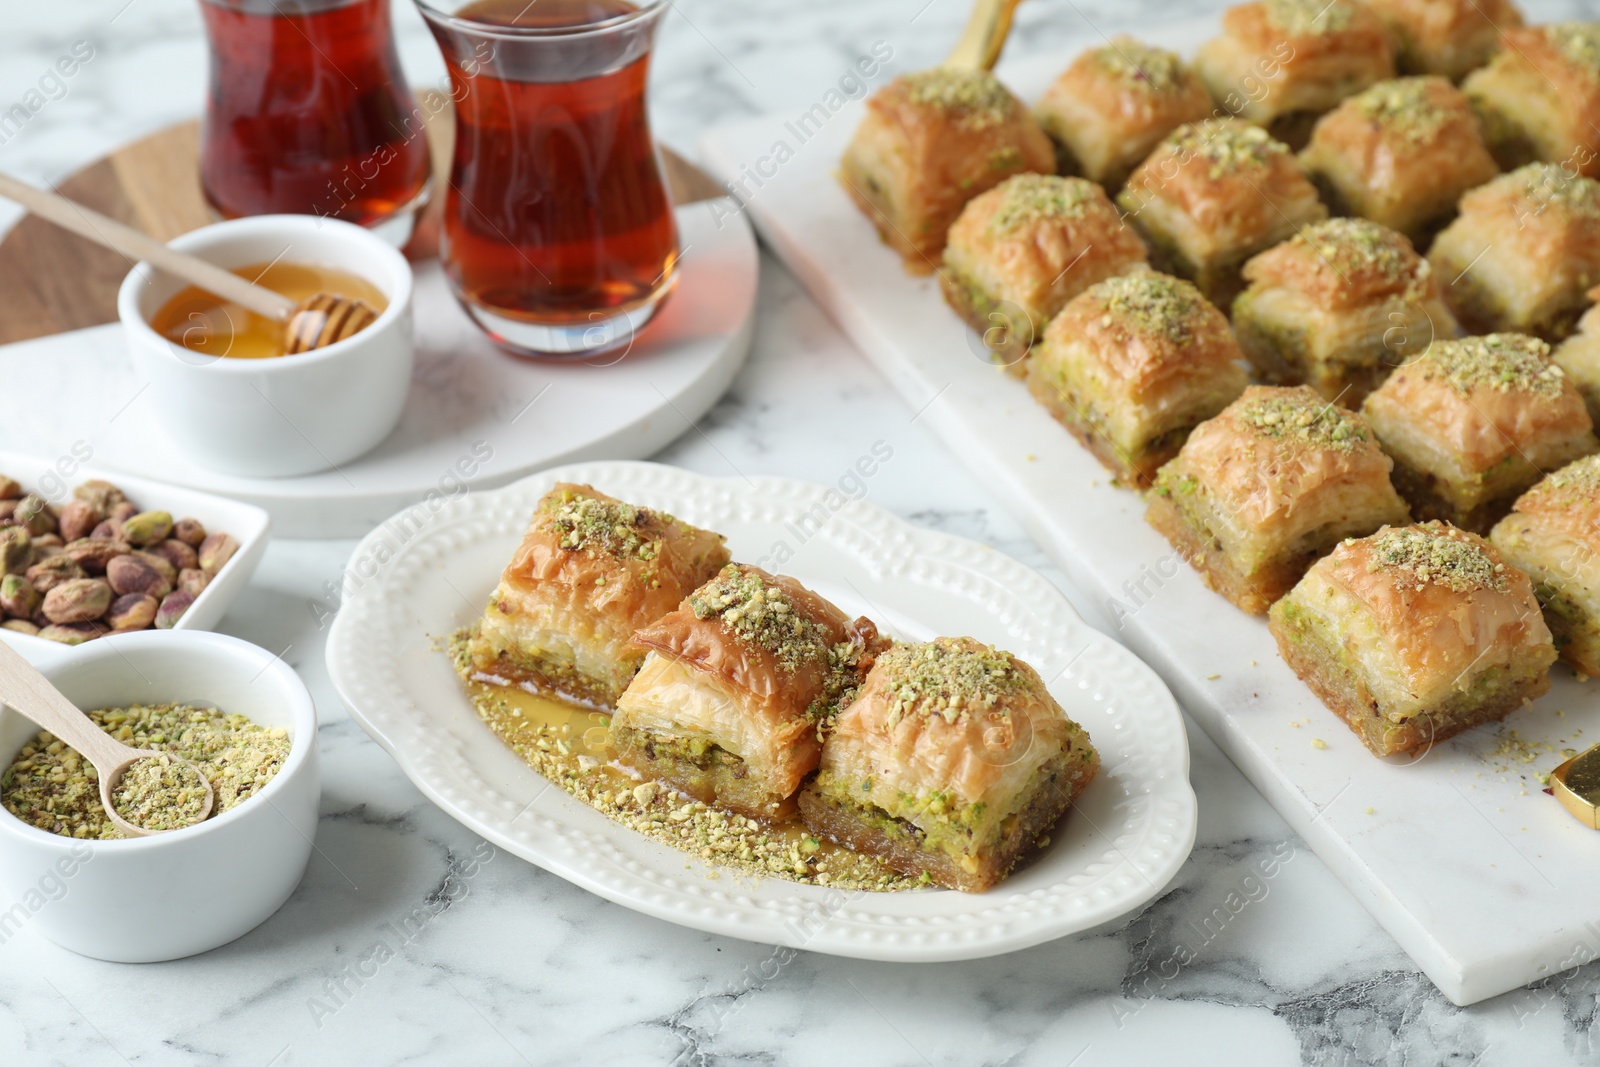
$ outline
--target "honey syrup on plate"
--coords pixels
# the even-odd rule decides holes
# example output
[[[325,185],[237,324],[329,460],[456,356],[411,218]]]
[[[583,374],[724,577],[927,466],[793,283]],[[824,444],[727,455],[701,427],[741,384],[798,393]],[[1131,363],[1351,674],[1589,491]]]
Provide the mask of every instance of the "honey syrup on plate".
[[[251,359],[285,356],[284,325],[191,285],[173,296],[150,318],[151,328],[168,340],[206,356]],[[362,301],[380,315],[387,307],[386,297],[372,283],[348,271],[326,266],[285,262],[248,265],[231,269],[232,273],[281,294],[298,303],[322,291]]]

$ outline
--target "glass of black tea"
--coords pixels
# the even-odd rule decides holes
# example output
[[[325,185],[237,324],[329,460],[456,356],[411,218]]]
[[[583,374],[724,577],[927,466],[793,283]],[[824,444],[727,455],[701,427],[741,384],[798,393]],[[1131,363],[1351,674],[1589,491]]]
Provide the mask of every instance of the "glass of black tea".
[[[444,200],[441,258],[459,300],[475,321],[503,348],[524,356],[581,359],[627,347],[660,306],[675,280],[679,251],[675,220],[647,115],[647,82],[652,41],[668,0],[415,0],[441,47],[450,73],[456,120],[455,148]]]

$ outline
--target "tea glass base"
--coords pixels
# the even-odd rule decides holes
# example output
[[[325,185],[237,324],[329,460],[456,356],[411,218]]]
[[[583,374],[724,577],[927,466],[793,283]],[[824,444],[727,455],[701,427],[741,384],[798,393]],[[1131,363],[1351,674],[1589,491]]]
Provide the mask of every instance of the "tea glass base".
[[[519,357],[567,362],[593,362],[599,360],[604,366],[618,362],[631,348],[639,332],[651,320],[671,291],[672,286],[668,284],[646,301],[623,310],[592,312],[586,322],[563,324],[537,324],[496,314],[493,310],[462,300],[463,306],[474,322],[502,348]]]

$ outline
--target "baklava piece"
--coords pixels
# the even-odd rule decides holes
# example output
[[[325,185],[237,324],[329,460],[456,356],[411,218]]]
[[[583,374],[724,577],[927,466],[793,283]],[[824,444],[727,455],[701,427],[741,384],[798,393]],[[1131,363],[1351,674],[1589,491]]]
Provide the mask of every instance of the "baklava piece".
[[[1120,480],[1140,488],[1149,485],[1158,468],[1178,452],[1194,426],[1219,413],[1247,387],[1240,350],[1225,317],[1188,281],[1142,269],[1100,283],[1075,298],[1050,324],[1028,363],[1028,386],[1033,395]]]
[[[1600,675],[1600,456],[1588,456],[1546,477],[1516,501],[1513,511],[1496,525],[1489,539],[1511,565],[1528,574],[1560,656],[1585,675]]]
[[[1185,123],[1200,121],[1212,114],[1212,100],[1203,82],[1175,53],[1145,45],[1126,35],[1120,35],[1103,46],[1085,51],[1057,78],[1039,102],[1035,112],[1043,128],[1056,144],[1061,173],[1079,174],[1115,190],[1163,137]]]
[[[994,361],[1020,374],[1028,348],[1066,303],[1094,283],[1145,263],[1148,251],[1136,233],[1126,225],[1100,186],[1085,179],[1023,173],[970,201],[950,230],[939,281],[947,302],[983,337]]]
[[[793,797],[803,778],[817,767],[822,748],[821,736],[840,706],[852,698],[883,642],[868,619],[849,620],[838,608],[794,580],[742,564],[729,564],[715,578],[689,595],[677,609],[638,631],[634,645],[648,654],[638,674],[619,701],[609,730],[609,742],[619,760],[646,777],[662,781],[702,801],[766,822],[793,815]]]
[[[898,870],[953,889],[980,893],[1001,881],[1091,783],[1101,762],[1084,729],[1066,715],[1033,668],[1011,655],[967,638],[940,638],[925,644],[901,644],[879,656],[855,701],[843,710],[824,748],[819,775],[802,789],[799,802],[803,820],[813,832],[862,853],[878,856]]]
[[[1457,318],[1470,333],[1509,332],[1529,333],[1555,343],[1570,335],[1588,303],[1586,293],[1600,281],[1600,180],[1575,176],[1554,164],[1530,164],[1466,194],[1460,202],[1460,216],[1439,234],[1428,254]]]
[[[1527,575],[1506,563],[1494,545],[1442,522],[1382,530],[1371,537],[1345,542],[1311,568],[1305,578],[1272,609],[1269,626],[1288,665],[1346,723],[1375,755],[1388,756],[1422,750],[1463,730],[1501,718],[1546,691],[1556,652]]]
[[[1148,500],[1147,521],[1173,544],[1210,587],[1249,614],[1262,614],[1297,582],[1313,562],[1345,538],[1369,534],[1385,524],[1409,522],[1405,505],[1389,482],[1391,463],[1360,416],[1330,403],[1308,387],[1252,386],[1220,415],[1196,428],[1176,458],[1161,469]]]
[[[1431,269],[1403,234],[1366,220],[1339,218],[1306,227],[1299,235],[1253,258],[1243,270],[1250,287],[1234,302],[1232,323],[1242,349],[1265,381],[1309,384],[1327,399],[1354,408],[1399,365],[1437,339],[1456,337],[1455,320],[1441,299]]]
[[[1548,345],[1526,335],[1499,334],[1434,343],[1422,356],[1395,371],[1382,386],[1368,397],[1362,409],[1383,447],[1395,461],[1394,483],[1418,519],[1443,519],[1471,532],[1483,534],[1508,510],[1516,497],[1547,473],[1599,448],[1583,399],[1559,367],[1550,362]]]
[[[1600,24],[1573,22],[1506,30],[1504,47],[1486,67],[1467,78],[1462,87],[1478,112],[1490,147],[1503,167],[1508,169],[1536,161],[1562,164],[1570,171],[1600,178],[1600,133],[1594,124],[1600,111]]]
[[[503,574],[469,647],[472,669],[479,680],[552,692],[604,707],[613,706],[644,660],[644,652],[631,644],[635,631],[673,610],[680,599],[716,574],[730,557],[722,536],[690,525],[656,510],[624,503],[583,484],[559,483],[540,500],[528,529]]]
[[[1389,29],[1397,45],[1397,63],[1405,73],[1441,75],[1457,82],[1488,61],[1501,47],[1501,31],[1522,26],[1523,18],[1511,0],[1367,0],[1368,4]]]
[[[1116,200],[1152,250],[1151,261],[1160,270],[1192,280],[1208,298],[1226,311],[1242,286],[1239,269],[1249,257],[1293,235],[1301,226],[1326,218],[1327,210],[1290,150],[1260,128],[1227,117],[1184,126],[1168,137],[1135,172]]]
[[[1421,245],[1453,218],[1460,195],[1494,178],[1500,172],[1482,139],[1478,123],[1465,96],[1446,79],[1428,75],[1382,82],[1348,99],[1318,122],[1301,161],[1335,213],[1362,216],[1403,233]]]
[[[1600,303],[1591,306],[1579,321],[1578,331],[1557,347],[1552,356],[1553,361],[1560,366],[1582,395],[1592,420],[1600,427]],[[1586,294],[1591,301],[1600,301],[1600,286]]]
[[[1201,45],[1194,65],[1213,96],[1228,111],[1271,131],[1275,137],[1297,148],[1305,144],[1316,119],[1339,104],[1346,97],[1395,74],[1391,42],[1383,23],[1366,5],[1355,0],[1260,0],[1228,8],[1222,19],[1223,34]]]
[[[968,201],[1015,174],[1025,172],[1053,173],[1055,162],[1052,144],[1028,109],[990,73],[941,67],[900,76],[866,102],[867,112],[844,155],[839,175],[847,191],[874,224],[885,242],[902,256],[908,272],[927,275],[937,267],[948,229]]]

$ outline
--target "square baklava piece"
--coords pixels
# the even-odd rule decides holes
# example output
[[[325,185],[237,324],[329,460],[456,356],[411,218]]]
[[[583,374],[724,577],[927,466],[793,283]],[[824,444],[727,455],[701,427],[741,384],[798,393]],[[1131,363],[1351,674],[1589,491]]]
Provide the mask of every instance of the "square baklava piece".
[[[1458,218],[1439,234],[1428,254],[1458,320],[1471,333],[1510,332],[1529,333],[1555,343],[1570,335],[1588,304],[1586,293],[1600,281],[1600,180],[1575,176],[1558,165],[1541,163],[1522,167],[1464,195]]]
[[[1401,232],[1421,245],[1453,218],[1460,195],[1494,178],[1500,171],[1482,139],[1478,123],[1465,96],[1447,80],[1433,75],[1384,81],[1352,97],[1318,121],[1301,161],[1335,213],[1364,217]]]
[[[1600,675],[1600,455],[1585,457],[1547,476],[1517,500],[1511,513],[1496,525],[1489,539],[1510,564],[1528,575],[1561,658],[1585,675]]]
[[[1253,258],[1243,270],[1250,287],[1234,302],[1232,321],[1241,348],[1265,381],[1310,385],[1329,400],[1354,408],[1397,367],[1436,339],[1456,337],[1455,320],[1441,298],[1432,270],[1403,234],[1364,219],[1337,218],[1306,227],[1297,236]]]
[[[1579,321],[1577,331],[1554,350],[1551,358],[1566,374],[1582,395],[1592,420],[1600,427],[1600,302],[1591,306]],[[1586,294],[1591,301],[1600,301],[1600,286]]]
[[[1194,65],[1214,98],[1229,112],[1270,130],[1277,138],[1297,148],[1305,144],[1314,121],[1349,95],[1396,75],[1391,43],[1383,23],[1366,5],[1355,0],[1260,0],[1231,7],[1222,15],[1222,35],[1201,45]]]
[[[1178,452],[1193,427],[1217,414],[1243,392],[1247,384],[1239,348],[1225,317],[1189,282],[1148,270],[1139,270],[1101,282],[1077,297],[1050,323],[1028,362],[1028,386],[1033,395],[1119,479],[1138,488],[1149,485],[1157,470]]]
[[[1196,428],[1176,458],[1161,469],[1148,500],[1146,520],[1172,543],[1211,588],[1248,613],[1262,614],[1298,581],[1312,563],[1344,538],[1369,534],[1385,524],[1409,522],[1407,509],[1389,481],[1391,463],[1360,416],[1329,402],[1308,387],[1252,386],[1221,414]]]
[[[1546,691],[1556,652],[1528,577],[1507,562],[1490,542],[1445,523],[1387,528],[1369,537],[1345,542],[1311,568],[1303,580],[1272,608],[1269,627],[1288,666],[1346,723],[1375,755],[1390,756],[1422,750],[1463,730],[1501,718]]]
[[[1292,236],[1300,227],[1327,217],[1327,211],[1291,151],[1264,131],[1239,119],[1223,118],[1187,125],[1166,138],[1134,173],[1116,200],[1151,249],[1151,265],[1194,282],[1210,300],[1226,311],[1241,288],[1240,267],[1249,257]]]
[[[1066,303],[1094,283],[1145,263],[1148,252],[1138,235],[1124,222],[1102,187],[1083,178],[1025,174],[1015,176],[969,202],[949,232],[939,283],[947,301],[982,338],[994,361],[1020,374],[1028,348]]]
[[[1098,773],[1100,759],[1085,730],[1067,716],[1033,668],[1012,655],[968,638],[939,638],[926,644],[900,644],[879,656],[855,700],[841,712],[824,748],[818,776],[803,787],[799,800],[802,819],[813,832],[856,851],[879,857],[900,871],[955,889],[979,893],[1001,881],[1081,794]]]
[[[817,768],[822,749],[821,738],[839,707],[853,696],[883,642],[868,619],[849,620],[837,607],[791,578],[773,575],[750,565],[729,564],[713,579],[689,595],[678,608],[638,631],[634,644],[646,656],[642,667],[619,700],[609,731],[609,744],[620,761],[645,777],[662,781],[701,801],[767,822],[793,815],[795,793],[804,777]]]
[[[1389,29],[1397,47],[1397,64],[1403,72],[1414,74],[1437,74],[1457,82],[1485,63],[1501,48],[1501,31],[1522,26],[1523,18],[1511,0],[1367,0],[1368,4]]]
[[[1569,22],[1560,24],[1506,29],[1505,46],[1487,66],[1468,77],[1461,86],[1479,113],[1489,146],[1507,170],[1534,161],[1564,164],[1570,171],[1600,177],[1600,133],[1595,124],[1600,112],[1600,23]]]
[[[867,101],[866,116],[856,130],[842,160],[840,178],[847,192],[878,229],[881,239],[901,255],[908,272],[927,275],[937,267],[948,230],[967,202],[1013,175],[1025,172],[1052,173],[1055,167],[1054,147],[1029,110],[990,73],[942,67],[899,76]]]
[[[613,706],[643,662],[646,653],[632,644],[633,633],[668,613],[686,595],[716,574],[730,557],[721,535],[694,527],[660,511],[621,502],[586,485],[559,483],[540,500],[522,541],[506,567],[468,646],[473,673],[481,681],[547,691],[603,707]]]
[[[1041,125],[1057,146],[1059,170],[1064,174],[1079,174],[1115,190],[1161,139],[1183,124],[1203,120],[1212,113],[1212,98],[1197,74],[1175,53],[1146,45],[1126,35],[1118,35],[1103,46],[1084,51],[1051,85],[1034,109]]]
[[[1367,399],[1362,409],[1383,447],[1395,461],[1394,483],[1418,519],[1442,519],[1475,533],[1486,534],[1517,497],[1547,473],[1600,448],[1582,398],[1560,368],[1551,362],[1547,344],[1526,335],[1499,334],[1436,342],[1416,360],[1398,369]]]

